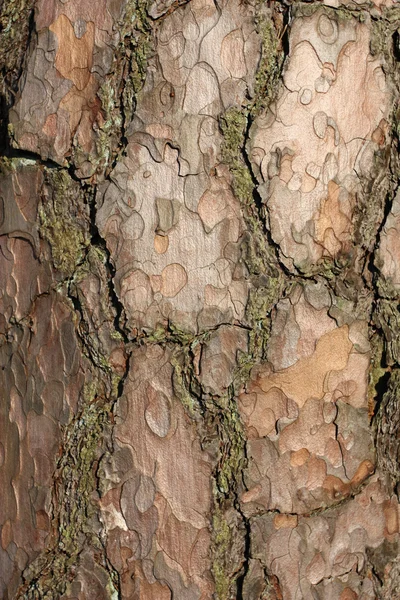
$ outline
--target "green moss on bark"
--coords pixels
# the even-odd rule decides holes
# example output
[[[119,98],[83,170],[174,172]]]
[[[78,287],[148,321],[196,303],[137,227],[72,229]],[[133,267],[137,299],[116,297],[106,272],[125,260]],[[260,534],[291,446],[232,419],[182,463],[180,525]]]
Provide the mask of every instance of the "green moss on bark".
[[[259,114],[267,109],[277,94],[284,57],[281,41],[270,16],[260,11],[256,22],[261,44],[261,55],[256,75],[253,97],[241,107],[231,107],[221,116],[219,124],[223,139],[221,146],[221,161],[228,166],[232,177],[232,189],[242,208],[248,231],[242,245],[242,257],[249,271],[252,284],[246,309],[246,318],[250,326],[249,337],[249,351],[240,355],[233,385],[225,397],[209,399],[206,403],[207,411],[217,431],[219,443],[219,460],[214,472],[214,501],[212,527],[212,570],[216,587],[216,597],[220,600],[236,597],[237,582],[244,569],[244,537],[245,519],[241,512],[238,496],[242,485],[241,480],[246,463],[246,437],[238,410],[236,394],[246,381],[255,362],[264,356],[270,328],[269,313],[281,295],[286,284],[284,276],[277,262],[275,250],[269,242],[266,226],[266,214],[257,195],[256,182],[246,155],[246,146],[252,122]],[[232,525],[232,513],[240,524]]]
[[[3,0],[0,9],[0,92],[7,95],[10,90],[15,90],[15,86],[18,80],[24,56],[29,38],[29,32],[30,20],[33,10],[35,4],[34,0]]]
[[[212,523],[213,545],[214,551],[212,567],[212,572],[214,577],[216,594],[218,599],[224,599],[228,598],[233,579],[229,576],[229,565],[225,564],[228,557],[232,546],[232,540],[233,536],[231,528],[229,526],[224,513],[218,506],[214,512],[212,519]]]
[[[257,31],[261,39],[261,56],[256,75],[253,99],[250,105],[250,114],[255,117],[268,108],[277,95],[279,87],[279,82],[284,60],[284,55],[281,36],[283,35],[283,31],[278,33],[274,24],[270,16],[260,12],[256,20]]]
[[[133,117],[136,107],[138,95],[143,86],[146,76],[148,59],[152,52],[153,41],[151,21],[147,13],[147,0],[127,0],[123,13],[117,24],[120,38],[114,57],[114,63],[110,75],[105,78],[97,94],[101,102],[104,120],[99,129],[96,145],[97,156],[89,158],[99,174],[104,170],[108,171],[115,159],[126,144],[125,135],[126,130]]]
[[[376,444],[378,464],[382,471],[389,476],[393,486],[399,495],[400,491],[400,423],[400,372],[399,368],[395,368],[390,375],[386,391],[383,396],[376,416],[375,423],[377,433],[376,440]]]
[[[100,456],[104,436],[109,427],[111,410],[116,398],[117,390],[114,382],[115,374],[101,377],[97,374],[88,373],[88,381],[81,392],[80,409],[64,429],[62,450],[54,476],[55,486],[53,497],[53,539],[47,550],[34,561],[24,573],[25,583],[17,596],[18,600],[39,600],[59,597],[65,592],[73,570],[77,567],[82,549],[90,547],[101,555],[104,551],[99,537],[95,531],[101,528],[97,518],[96,495],[97,486],[96,463]],[[114,596],[118,587],[117,576],[110,567],[108,573],[109,577],[110,599]]]
[[[212,512],[212,572],[215,580],[216,596],[217,600],[225,600],[236,597],[237,591],[237,581],[242,572],[245,560],[244,555],[245,536],[243,518],[238,501],[238,495],[243,470],[247,462],[245,450],[246,440],[233,387],[225,397],[209,399],[206,404],[209,417],[216,429],[219,442],[219,459],[214,471],[214,504]]]
[[[46,192],[42,197],[39,207],[39,232],[42,238],[49,243],[54,267],[62,273],[66,278],[70,278],[83,258],[86,249],[90,242],[88,222],[88,212],[84,202],[84,195],[79,185],[73,181],[67,171],[46,169],[45,174]]]

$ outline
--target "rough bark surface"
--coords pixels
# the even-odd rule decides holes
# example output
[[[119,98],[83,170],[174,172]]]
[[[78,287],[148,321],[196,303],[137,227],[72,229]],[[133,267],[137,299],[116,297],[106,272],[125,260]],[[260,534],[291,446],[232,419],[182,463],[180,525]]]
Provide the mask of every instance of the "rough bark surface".
[[[400,202],[399,179],[400,9],[392,2],[221,0],[3,0],[0,4],[0,327],[1,393],[0,416],[0,596],[6,600],[57,598],[64,600],[231,600],[367,600],[400,598],[399,498],[400,492],[400,314]]]

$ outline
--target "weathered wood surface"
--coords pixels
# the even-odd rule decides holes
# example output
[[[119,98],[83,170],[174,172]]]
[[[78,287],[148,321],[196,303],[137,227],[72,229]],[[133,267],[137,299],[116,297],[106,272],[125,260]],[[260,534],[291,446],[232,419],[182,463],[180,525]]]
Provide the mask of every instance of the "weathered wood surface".
[[[400,598],[399,513],[399,361],[400,230],[398,132],[400,10],[395,3],[222,1],[70,0],[11,0],[0,3],[1,116],[0,253],[1,412],[0,471],[0,594],[4,599],[133,600],[279,599],[366,600]]]

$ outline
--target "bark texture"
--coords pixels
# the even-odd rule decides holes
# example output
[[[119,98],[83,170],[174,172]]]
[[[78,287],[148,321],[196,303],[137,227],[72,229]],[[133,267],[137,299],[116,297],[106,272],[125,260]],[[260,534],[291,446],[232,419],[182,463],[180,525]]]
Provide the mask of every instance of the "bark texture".
[[[399,179],[400,9],[390,0],[362,3],[334,0],[303,2],[252,0],[3,0],[0,4],[0,132],[2,136],[0,167],[0,393],[0,596],[6,600],[57,598],[64,600],[310,600],[395,600],[400,598],[399,498],[400,492],[400,314],[400,202]]]

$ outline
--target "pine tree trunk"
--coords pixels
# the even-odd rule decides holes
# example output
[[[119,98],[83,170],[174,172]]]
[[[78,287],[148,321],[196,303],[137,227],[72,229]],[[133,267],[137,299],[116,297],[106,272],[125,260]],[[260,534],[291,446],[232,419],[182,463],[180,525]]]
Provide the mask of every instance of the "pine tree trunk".
[[[241,0],[0,0],[0,181],[0,329],[1,333],[0,554],[0,596],[5,599],[120,600],[279,600],[393,600],[400,598],[399,516],[400,472],[400,312],[400,194],[398,188],[400,9],[389,0],[372,3]]]

